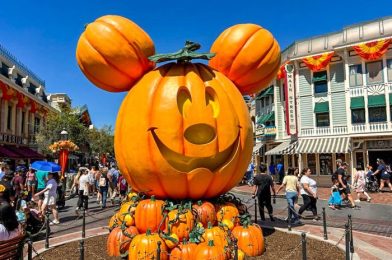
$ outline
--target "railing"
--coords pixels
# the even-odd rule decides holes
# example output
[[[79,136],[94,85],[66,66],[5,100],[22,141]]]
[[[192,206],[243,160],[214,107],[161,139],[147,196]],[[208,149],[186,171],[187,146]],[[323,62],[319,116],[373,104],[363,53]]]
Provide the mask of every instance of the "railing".
[[[389,131],[390,129],[387,122],[381,122],[377,123],[370,123],[369,126],[370,132],[382,132]]]
[[[388,82],[384,83],[374,84],[368,85],[364,85],[360,86],[350,87],[350,97],[353,97],[364,96],[365,91],[367,91],[371,93],[375,93],[374,92],[381,94],[385,93],[385,91],[388,93],[392,93],[392,82]]]
[[[334,128],[326,127],[321,127],[309,129],[302,129],[301,132],[301,136],[311,136],[334,135],[347,134],[348,132],[348,130],[346,126],[340,126],[338,127],[332,127]]]
[[[364,94],[364,86],[357,86],[355,87],[350,87],[350,97],[354,97],[363,96]]]
[[[353,124],[352,127],[352,132],[355,133],[365,133],[366,131],[366,124]]]
[[[11,65],[15,65],[22,73],[26,74],[33,79],[43,86],[45,86],[45,81],[40,78],[34,73],[29,69],[13,55],[1,45],[0,46],[0,55],[7,59],[9,62],[14,63]]]

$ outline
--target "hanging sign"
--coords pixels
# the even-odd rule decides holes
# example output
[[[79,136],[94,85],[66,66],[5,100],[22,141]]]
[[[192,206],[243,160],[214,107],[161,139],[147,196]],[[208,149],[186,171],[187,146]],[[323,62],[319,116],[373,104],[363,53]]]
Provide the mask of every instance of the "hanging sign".
[[[289,135],[293,135],[297,134],[296,115],[296,104],[295,93],[294,72],[294,66],[291,64],[286,64],[285,67],[286,74],[285,83],[285,96],[286,118],[286,124],[287,134]]]

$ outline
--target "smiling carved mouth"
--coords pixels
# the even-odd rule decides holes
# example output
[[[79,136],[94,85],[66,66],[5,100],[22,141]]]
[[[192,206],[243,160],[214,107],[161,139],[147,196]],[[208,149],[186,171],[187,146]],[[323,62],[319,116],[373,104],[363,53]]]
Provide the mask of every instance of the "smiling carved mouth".
[[[213,172],[221,167],[225,164],[231,161],[231,157],[235,154],[239,147],[239,134],[232,144],[226,149],[211,156],[207,157],[190,157],[176,152],[172,150],[160,140],[154,130],[158,129],[153,127],[149,129],[157,145],[160,152],[167,162],[174,168],[182,172],[190,172],[195,169],[200,168],[206,168]]]

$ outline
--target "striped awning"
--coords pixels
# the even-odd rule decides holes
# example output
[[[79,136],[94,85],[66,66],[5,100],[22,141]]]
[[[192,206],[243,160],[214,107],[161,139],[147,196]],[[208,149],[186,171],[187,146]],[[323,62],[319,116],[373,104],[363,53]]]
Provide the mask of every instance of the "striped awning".
[[[259,142],[261,143],[256,143],[254,147],[253,148],[253,153],[255,154],[259,153],[260,148],[263,146],[263,143]]]
[[[266,152],[265,155],[276,155],[291,154],[296,153],[297,142],[290,143],[292,142],[290,141],[285,141],[272,149]]]
[[[309,139],[299,140],[299,142],[297,150],[298,153],[348,153],[351,151],[350,142],[350,138],[348,137],[343,137],[339,138],[325,138]]]

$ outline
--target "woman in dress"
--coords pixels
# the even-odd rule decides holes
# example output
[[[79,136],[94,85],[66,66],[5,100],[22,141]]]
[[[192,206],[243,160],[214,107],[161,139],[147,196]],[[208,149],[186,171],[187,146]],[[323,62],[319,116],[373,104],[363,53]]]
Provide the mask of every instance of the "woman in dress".
[[[311,210],[313,214],[314,221],[320,220],[317,214],[317,198],[318,200],[317,191],[317,185],[316,181],[311,178],[310,177],[312,173],[310,168],[305,168],[302,172],[302,176],[300,181],[301,187],[300,192],[303,199],[303,204],[299,210],[299,215],[303,215],[301,214],[307,209]]]
[[[356,170],[357,170],[356,174],[354,178],[354,185],[357,195],[357,200],[356,198],[355,202],[360,202],[361,194],[363,194],[367,197],[367,201],[370,202],[371,200],[371,198],[365,190],[366,178],[366,174],[364,170],[363,170],[361,166],[357,166]]]

